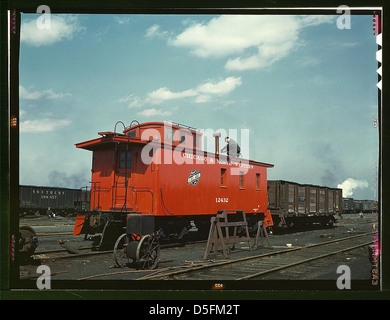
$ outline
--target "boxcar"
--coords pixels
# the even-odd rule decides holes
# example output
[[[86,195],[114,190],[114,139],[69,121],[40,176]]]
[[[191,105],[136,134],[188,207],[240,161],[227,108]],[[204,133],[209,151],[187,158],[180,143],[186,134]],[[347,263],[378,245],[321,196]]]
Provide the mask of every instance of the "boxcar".
[[[45,214],[49,206],[56,215],[66,215],[74,213],[76,211],[89,209],[89,191],[81,189],[75,189],[54,187],[22,185],[19,188],[20,201],[19,210],[19,215],[41,214]]]
[[[305,184],[300,184],[295,182],[280,180],[270,180],[267,182],[269,209],[270,209],[273,221],[275,227],[286,228],[288,227],[313,225],[318,224],[332,226],[336,220],[335,215],[341,216],[343,207],[342,198],[342,191],[341,189]]]
[[[210,218],[216,215],[218,210],[244,210],[252,227],[256,228],[258,219],[265,219],[265,224],[273,224],[267,208],[267,169],[274,165],[255,161],[235,158],[219,154],[219,138],[216,134],[216,153],[202,151],[202,133],[196,129],[177,124],[158,122],[149,122],[124,128],[123,133],[116,133],[116,125],[113,132],[100,132],[98,138],[76,144],[77,148],[92,151],[92,166],[91,209],[89,213],[78,216],[73,234],[90,234],[101,233],[108,243],[123,233],[129,215],[135,221],[140,221],[140,233],[142,233],[142,223],[145,230],[152,230],[161,239],[181,239],[194,224],[200,233],[209,231]],[[146,219],[134,219],[134,215],[144,216]]]

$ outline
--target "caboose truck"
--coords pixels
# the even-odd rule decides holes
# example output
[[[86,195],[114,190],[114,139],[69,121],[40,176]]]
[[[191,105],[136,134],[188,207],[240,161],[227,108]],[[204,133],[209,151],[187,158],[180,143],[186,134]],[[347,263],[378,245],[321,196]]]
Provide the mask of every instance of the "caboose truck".
[[[110,246],[114,246],[114,257],[119,265],[127,264],[130,258],[136,262],[143,263],[142,268],[152,268],[157,264],[159,249],[159,241],[170,240],[183,240],[187,232],[195,225],[199,233],[208,233],[211,217],[216,215],[218,210],[244,210],[247,215],[248,224],[256,233],[257,221],[264,220],[265,227],[272,225],[272,219],[267,207],[267,169],[274,165],[249,160],[234,158],[219,154],[218,135],[214,135],[216,139],[216,150],[215,154],[202,151],[202,133],[197,129],[182,125],[164,122],[132,123],[126,128],[122,121],[115,124],[114,132],[100,132],[98,138],[76,144],[76,147],[92,151],[91,210],[85,214],[78,215],[73,233],[89,235],[101,233],[99,248]],[[123,133],[116,133],[118,123],[124,126]]]

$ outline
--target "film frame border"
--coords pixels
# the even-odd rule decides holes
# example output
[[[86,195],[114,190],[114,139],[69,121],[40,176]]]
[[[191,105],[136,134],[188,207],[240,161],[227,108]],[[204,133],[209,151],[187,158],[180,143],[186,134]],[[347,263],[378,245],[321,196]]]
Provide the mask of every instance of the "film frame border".
[[[294,14],[298,10],[300,14],[312,14],[319,13],[324,14],[335,13],[336,4],[334,8],[318,9],[323,6],[314,7],[310,6],[308,1],[299,1],[289,2],[288,6],[278,4],[269,8],[255,8],[258,6],[251,6],[248,8],[245,4],[241,4],[239,8],[235,7],[220,9],[207,4],[199,8],[199,3],[186,2],[186,6],[182,7],[175,6],[169,7],[153,4],[145,8],[145,4],[141,6],[137,3],[131,3],[125,8],[119,8],[114,5],[109,9],[106,2],[98,1],[93,9],[86,9],[83,5],[78,2],[57,3],[57,1],[51,1],[46,4],[51,8],[55,8],[51,13],[96,13],[161,14],[165,13],[172,14],[251,14]],[[15,180],[19,180],[18,174],[19,160],[18,152],[12,152],[11,149],[9,161],[5,161],[10,167],[10,172],[6,172],[11,184],[7,187],[5,179],[2,179],[1,189],[12,193],[9,205],[4,204],[4,197],[2,192],[2,209],[6,208],[8,216],[2,215],[1,221],[2,235],[2,248],[6,247],[4,240],[10,240],[5,237],[12,237],[18,225],[19,219],[14,219],[9,213],[15,209],[16,199],[12,195],[19,185]],[[2,146],[4,141],[4,136],[9,138],[11,146],[19,145],[19,138],[18,134],[13,134],[12,129],[19,130],[19,124],[18,95],[11,92],[9,99],[11,107],[9,115],[5,118],[3,117],[5,113],[3,107],[1,116],[2,128],[4,128],[3,124],[7,124],[6,128],[11,127],[10,134],[4,134],[4,129],[2,129]],[[17,9],[6,8],[11,12],[14,22],[20,21],[20,13],[35,13],[38,5],[25,1],[13,1],[10,5]],[[19,271],[11,270],[13,262],[8,260],[11,266],[5,268],[10,277],[5,277],[4,271],[1,276],[2,284],[1,290],[24,289],[29,288],[20,288],[16,283],[20,283],[18,277]],[[360,9],[352,11],[352,14],[371,14],[375,12],[364,7],[365,1],[358,1]],[[383,119],[381,118],[382,108],[381,103],[382,99],[381,90],[378,92],[379,100],[379,111],[378,111],[380,126]],[[14,23],[10,29],[10,33],[18,34],[20,30],[20,24]],[[8,256],[12,260],[12,248],[8,247],[2,251],[2,256],[7,251]],[[11,58],[11,69],[13,64],[18,62],[19,56],[13,55]],[[3,151],[2,153],[2,178],[5,170]],[[18,78],[10,75],[11,83],[18,83]],[[378,179],[379,193],[381,192],[381,174],[380,173]],[[382,155],[379,158],[379,171],[382,167]],[[380,1],[376,1],[377,6],[383,8],[383,3]],[[316,290],[309,284],[307,290]],[[2,33],[3,38],[7,31],[3,29]],[[2,258],[2,272],[4,269],[3,256]],[[4,233],[4,225],[9,226]],[[279,290],[292,290],[284,287]],[[2,51],[2,63],[4,60],[4,56]],[[155,290],[156,288],[146,289],[144,290]],[[379,202],[382,210],[383,203]],[[380,143],[382,142],[380,129]],[[254,288],[253,290],[264,290],[262,289]],[[1,101],[6,101],[3,96]],[[2,80],[5,78],[2,72]],[[380,152],[382,152],[382,146],[380,146]],[[382,75],[378,75],[378,80],[381,76]],[[70,289],[65,286],[64,289]],[[13,73],[15,69],[10,71]]]

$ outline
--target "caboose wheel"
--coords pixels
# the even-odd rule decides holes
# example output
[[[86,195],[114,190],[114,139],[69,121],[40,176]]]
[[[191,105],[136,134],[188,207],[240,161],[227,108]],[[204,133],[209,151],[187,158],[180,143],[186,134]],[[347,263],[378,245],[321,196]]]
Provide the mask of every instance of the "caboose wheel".
[[[159,260],[160,252],[160,248],[158,239],[154,236],[149,234],[144,236],[138,241],[131,241],[128,246],[127,251],[127,256],[133,260],[138,265],[140,269],[144,270],[153,269],[157,266]]]
[[[147,269],[154,269],[157,265],[159,260],[160,252],[160,248],[158,239],[154,236],[150,235],[146,235],[141,238],[139,246],[139,252],[137,262],[142,270]]]
[[[114,246],[114,251],[113,256],[116,263],[118,267],[123,267],[127,266],[130,262],[130,260],[127,255],[126,251],[128,243],[129,242],[126,233],[124,233],[118,238]]]

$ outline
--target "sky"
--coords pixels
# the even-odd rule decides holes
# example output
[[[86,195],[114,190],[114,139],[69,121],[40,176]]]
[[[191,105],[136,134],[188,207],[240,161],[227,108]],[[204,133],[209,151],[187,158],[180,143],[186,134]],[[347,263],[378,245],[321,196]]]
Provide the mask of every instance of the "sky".
[[[376,55],[377,47],[371,15],[315,15],[176,15],[112,14],[52,15],[43,17],[39,14],[22,14],[20,58],[20,184],[77,188],[90,185],[92,152],[76,148],[74,144],[99,137],[98,132],[113,131],[117,120],[129,125],[133,121],[173,121],[201,129],[238,133],[238,143],[246,147],[243,151],[250,159],[273,164],[274,168],[268,169],[268,179],[343,188],[343,196],[358,199],[377,199],[378,194],[374,179],[377,172],[379,147],[378,128],[373,126],[373,119],[378,116],[378,80]],[[249,133],[249,142],[239,140],[244,129]]]

